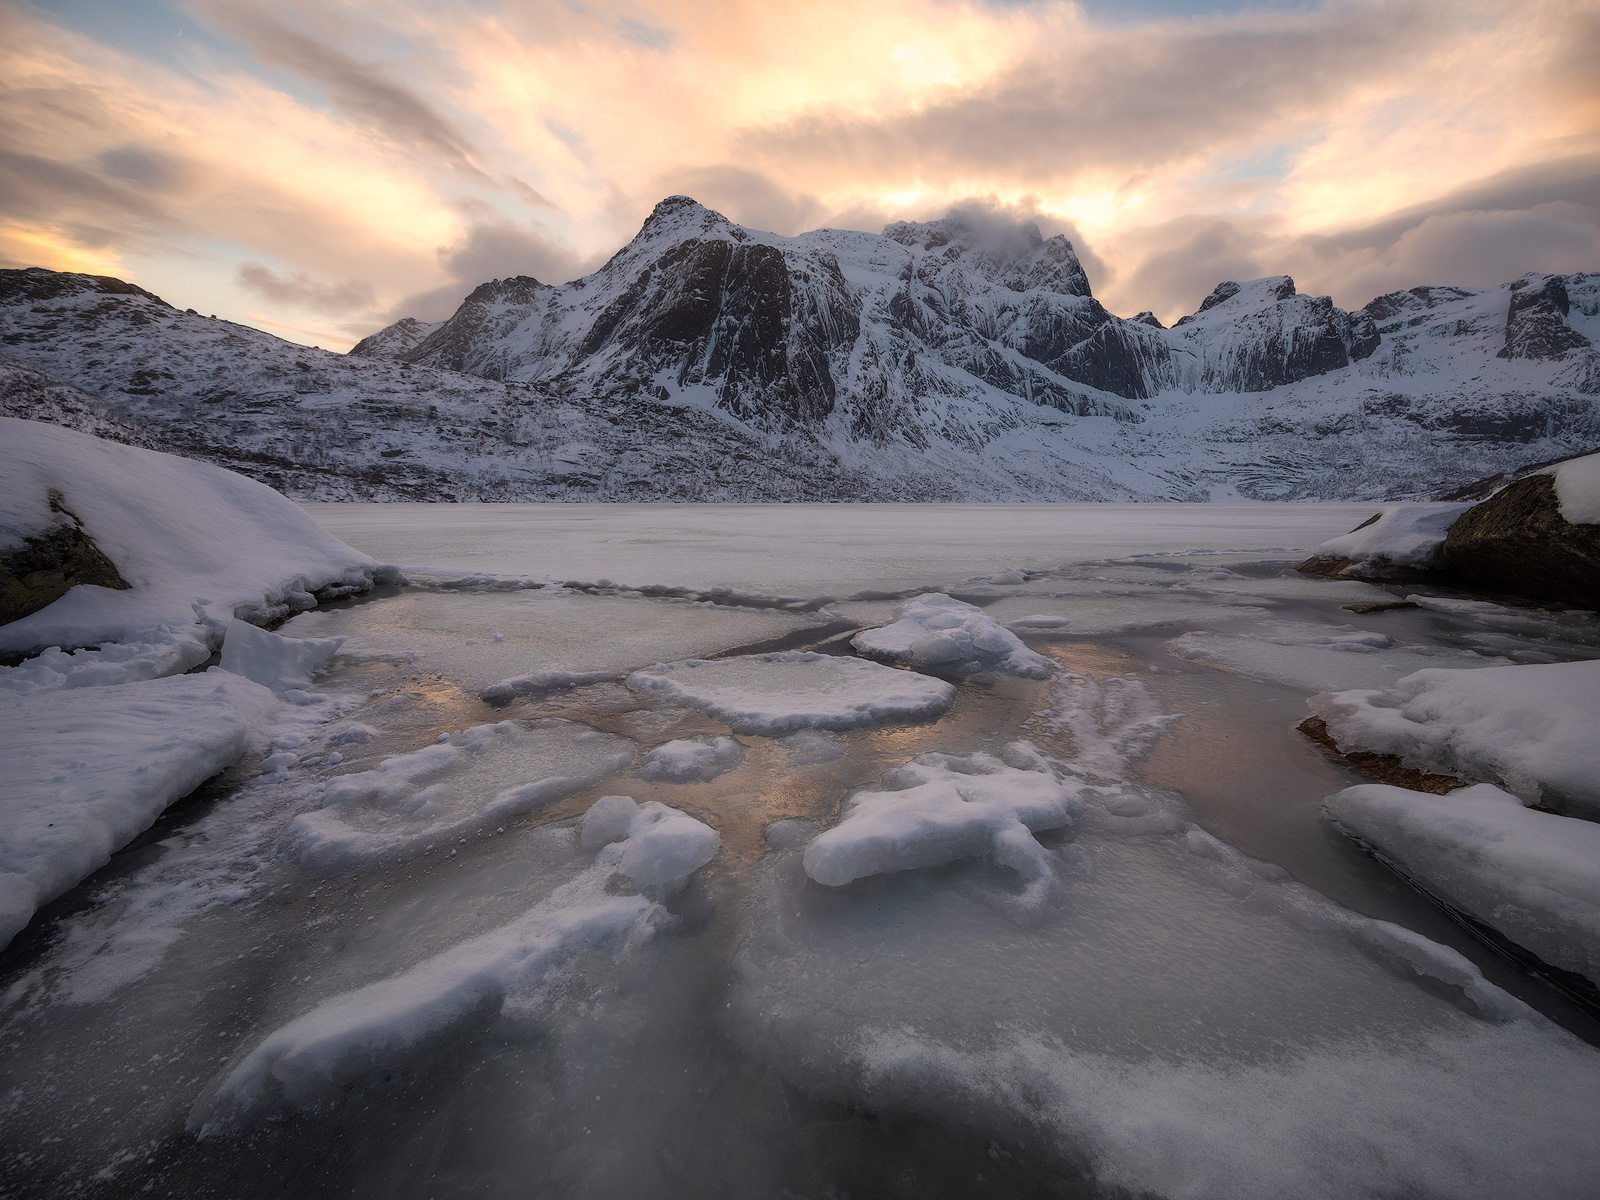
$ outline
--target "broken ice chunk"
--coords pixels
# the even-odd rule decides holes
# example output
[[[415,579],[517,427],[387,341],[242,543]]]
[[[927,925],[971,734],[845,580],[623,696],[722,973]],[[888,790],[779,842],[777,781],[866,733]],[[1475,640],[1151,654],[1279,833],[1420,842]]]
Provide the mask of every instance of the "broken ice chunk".
[[[959,677],[987,671],[1043,680],[1058,669],[1053,661],[1028,649],[1016,635],[972,605],[938,592],[917,597],[897,607],[892,624],[860,632],[851,641],[862,654]]]

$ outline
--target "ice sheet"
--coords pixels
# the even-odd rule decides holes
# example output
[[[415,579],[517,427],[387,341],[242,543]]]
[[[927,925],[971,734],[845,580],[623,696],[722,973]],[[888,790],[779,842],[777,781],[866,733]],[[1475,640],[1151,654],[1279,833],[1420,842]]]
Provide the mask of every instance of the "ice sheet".
[[[1407,676],[1387,690],[1351,690],[1316,696],[1311,704],[1342,749],[1360,749],[1401,756],[1407,765],[1474,778],[1492,778],[1528,801],[1542,801],[1591,818],[1600,817],[1600,739],[1596,739],[1596,713],[1600,711],[1600,660],[1552,664],[1503,666],[1471,671],[1428,669]]]
[[[390,656],[445,675],[469,691],[482,691],[505,680],[507,695],[517,694],[516,678],[559,671],[587,675],[620,673],[687,655],[702,655],[790,633],[814,623],[805,614],[638,597],[594,596],[557,589],[446,592],[419,588],[344,609],[302,614],[284,625],[283,632],[296,636],[349,636],[347,652],[372,657]]]
[[[1203,631],[1190,632],[1168,643],[1172,654],[1235,671],[1250,677],[1312,691],[1391,687],[1403,677],[1421,669],[1445,666],[1458,669],[1488,668],[1504,664],[1506,659],[1424,645],[1396,645],[1389,635],[1348,625],[1326,625],[1309,622],[1264,622],[1260,633],[1234,634]]]
[[[1286,558],[1350,527],[1372,513],[1372,505],[1229,504],[893,505],[471,505],[305,505],[331,532],[387,562],[445,573],[519,573],[531,577],[733,587],[775,595],[847,597],[862,589],[892,591],[1005,572],[1016,567],[1043,568],[1140,552],[1282,549]]]
[[[280,704],[269,690],[231,674],[215,671],[105,687],[59,690],[22,698],[0,698],[0,759],[6,763],[4,788],[0,790],[0,946],[28,923],[37,907],[61,894],[107,862],[112,853],[149,827],[167,806],[237,760],[275,717]]]
[[[859,729],[901,720],[924,720],[949,708],[955,689],[947,682],[857,659],[800,652],[791,652],[714,660],[689,660],[634,673],[627,684],[641,693],[694,707],[727,723],[734,732],[774,736],[803,729],[838,730]]]
[[[1600,823],[1526,809],[1518,798],[1486,783],[1438,796],[1385,785],[1362,785],[1344,790],[1327,800],[1326,814],[1340,829],[1368,844],[1400,870],[1432,892],[1550,963],[1600,984]]]
[[[294,819],[290,834],[304,869],[321,872],[365,868],[437,849],[442,854],[452,853],[449,844],[567,796],[631,763],[636,749],[632,742],[571,720],[544,719],[527,726],[508,721],[470,727],[432,745],[388,759],[372,770],[337,776],[327,783],[318,808]]]
[[[658,804],[622,822],[617,840],[603,844],[592,867],[509,924],[474,937],[395,976],[331,998],[268,1035],[194,1108],[189,1126],[203,1135],[217,1133],[274,1101],[296,1106],[320,1098],[348,1079],[396,1057],[423,1038],[463,1019],[485,1002],[530,991],[580,953],[599,948],[622,951],[652,938],[671,916],[647,895],[612,889],[613,875],[638,871],[650,886],[675,883],[703,865],[717,849],[717,833],[696,820]],[[622,797],[607,797],[596,804],[610,808]]]

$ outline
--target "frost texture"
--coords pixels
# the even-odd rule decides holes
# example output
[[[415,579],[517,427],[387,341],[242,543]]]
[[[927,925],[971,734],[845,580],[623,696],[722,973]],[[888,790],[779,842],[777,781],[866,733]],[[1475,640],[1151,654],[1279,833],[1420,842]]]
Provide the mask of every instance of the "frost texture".
[[[1368,844],[1410,878],[1550,963],[1600,983],[1600,824],[1528,809],[1515,797],[1489,784],[1478,784],[1441,797],[1386,785],[1362,785],[1346,789],[1327,800],[1325,812],[1343,831]]]
[[[1057,669],[1055,662],[1028,649],[1015,634],[974,606],[939,592],[918,597],[897,607],[892,624],[857,634],[851,641],[862,653],[925,670],[961,677],[982,673],[998,673],[1038,679],[1049,678]]]

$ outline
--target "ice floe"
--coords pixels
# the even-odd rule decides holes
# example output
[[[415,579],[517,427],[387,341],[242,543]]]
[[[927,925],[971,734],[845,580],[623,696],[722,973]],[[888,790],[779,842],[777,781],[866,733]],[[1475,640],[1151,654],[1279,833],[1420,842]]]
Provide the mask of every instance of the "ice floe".
[[[1425,669],[1404,677],[1388,690],[1348,690],[1315,696],[1310,704],[1341,748],[1399,755],[1409,767],[1495,780],[1522,798],[1600,818],[1600,740],[1596,736],[1596,713],[1600,711],[1600,660],[1578,662],[1490,667],[1478,670]]]
[[[1600,984],[1600,823],[1527,809],[1518,798],[1487,783],[1438,796],[1375,783],[1345,789],[1328,800],[1324,812],[1343,831],[1365,843],[1421,886],[1550,963]]]
[[[6,781],[0,792],[0,946],[25,926],[39,905],[57,897],[107,862],[112,853],[149,827],[166,807],[239,759],[259,732],[272,723],[281,706],[270,690],[231,674],[213,672],[0,699],[0,757],[6,764]]]
[[[1038,906],[1051,886],[1053,856],[1032,836],[1039,831],[1066,827],[1083,808],[1077,785],[1058,780],[1036,747],[1024,741],[1004,746],[998,756],[925,754],[886,774],[877,787],[857,791],[846,800],[842,819],[807,845],[803,859],[805,872],[816,882],[835,888],[872,874],[942,865],[968,857],[984,857],[1013,871],[1025,883],[1024,906]]]
[[[705,864],[716,851],[720,835],[702,823],[660,804],[637,806],[627,797],[607,797],[597,802],[583,822],[585,848],[600,844],[592,866],[508,924],[462,942],[394,976],[327,999],[268,1035],[196,1105],[188,1124],[203,1135],[221,1133],[256,1110],[278,1104],[296,1106],[322,1098],[340,1086],[400,1056],[421,1040],[466,1018],[484,1004],[533,990],[587,950],[605,949],[620,953],[648,941],[672,921],[668,911],[642,892],[614,889],[610,883],[619,871],[640,887],[669,889]]]
[[[339,637],[327,638],[288,638],[262,629],[234,618],[227,625],[220,658],[221,669],[244,677],[275,690],[284,690],[308,687],[315,672],[333,659],[344,639]]]
[[[897,607],[891,624],[856,634],[852,640],[856,648],[869,656],[958,677],[986,672],[1040,679],[1047,678],[1057,670],[1057,663],[1027,648],[1016,635],[975,606],[938,592],[911,599]]]
[[[739,765],[744,756],[743,747],[735,739],[720,736],[706,739],[676,739],[655,747],[645,755],[642,776],[651,780],[676,783],[709,781]]]
[[[690,706],[726,722],[734,732],[774,736],[802,729],[851,730],[899,720],[922,720],[943,713],[954,697],[954,688],[944,681],[858,659],[805,652],[788,652],[710,660],[691,660],[654,667],[629,675],[628,686],[641,693]]]
[[[434,744],[386,760],[372,770],[336,776],[326,786],[318,807],[295,818],[289,828],[300,864],[313,872],[352,869],[407,858],[491,827],[573,793],[630,764],[635,744],[581,723],[551,718],[524,725],[509,721],[473,726]]]

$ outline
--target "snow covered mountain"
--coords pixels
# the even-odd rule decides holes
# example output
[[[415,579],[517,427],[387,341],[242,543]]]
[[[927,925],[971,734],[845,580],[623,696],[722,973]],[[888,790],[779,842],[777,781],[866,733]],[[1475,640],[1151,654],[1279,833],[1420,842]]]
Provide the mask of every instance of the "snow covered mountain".
[[[329,498],[786,499],[1343,499],[1414,496],[1600,443],[1600,275],[1532,275],[1495,289],[1418,288],[1381,297],[1352,314],[1297,291],[1287,276],[1220,284],[1194,313],[1165,330],[1149,313],[1123,320],[1099,304],[1068,241],[963,217],[890,225],[882,235],[824,229],[789,239],[742,228],[683,196],[659,204],[636,238],[593,275],[555,287],[522,275],[482,284],[440,325],[401,320],[339,357],[176,309],[124,282],[40,271],[0,272],[0,342],[16,360],[0,390],[10,414],[82,420],[17,373],[26,366],[89,394],[77,407],[178,449],[260,476],[295,495]]]

